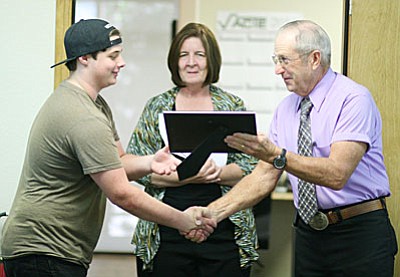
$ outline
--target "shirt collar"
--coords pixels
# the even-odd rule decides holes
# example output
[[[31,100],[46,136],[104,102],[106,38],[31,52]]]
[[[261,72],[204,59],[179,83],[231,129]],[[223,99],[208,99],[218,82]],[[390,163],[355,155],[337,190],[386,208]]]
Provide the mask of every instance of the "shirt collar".
[[[329,91],[333,84],[336,77],[336,74],[330,67],[324,76],[317,84],[308,96],[313,104],[313,109],[319,111]],[[298,96],[297,103],[297,110],[301,109],[300,108],[300,105],[303,98],[304,97]]]

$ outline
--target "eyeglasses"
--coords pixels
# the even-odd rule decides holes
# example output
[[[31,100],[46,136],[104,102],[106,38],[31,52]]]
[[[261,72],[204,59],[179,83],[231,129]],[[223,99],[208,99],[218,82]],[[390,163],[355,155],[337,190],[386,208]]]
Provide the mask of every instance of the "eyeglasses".
[[[302,59],[301,58],[301,56],[297,58],[290,58],[283,56],[279,56],[273,55],[272,58],[273,61],[276,66],[279,62],[280,65],[287,65],[296,60]]]
[[[299,56],[298,58],[290,58],[283,56],[277,55],[279,56],[274,55],[273,54],[272,59],[275,65],[277,65],[279,63],[281,65],[288,65],[292,62],[297,61],[295,60],[300,60],[303,56],[308,55],[312,52],[311,50],[311,52],[307,52],[300,55]]]

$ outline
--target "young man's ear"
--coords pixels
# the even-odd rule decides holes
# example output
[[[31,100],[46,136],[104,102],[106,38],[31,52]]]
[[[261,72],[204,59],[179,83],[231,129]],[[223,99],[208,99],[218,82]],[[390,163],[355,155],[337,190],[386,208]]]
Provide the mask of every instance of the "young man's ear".
[[[78,62],[84,65],[87,65],[88,61],[88,60],[90,57],[90,55],[86,55],[82,56],[78,58]]]

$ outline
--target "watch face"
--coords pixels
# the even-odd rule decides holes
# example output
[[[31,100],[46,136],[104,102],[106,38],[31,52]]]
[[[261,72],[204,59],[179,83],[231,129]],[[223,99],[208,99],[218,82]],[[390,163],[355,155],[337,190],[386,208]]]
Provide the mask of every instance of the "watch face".
[[[280,157],[275,159],[274,160],[274,164],[275,168],[279,169],[283,169],[284,168],[286,163],[285,162],[285,158]]]
[[[282,148],[282,152],[281,155],[280,155],[273,160],[273,166],[277,169],[284,169],[284,168],[286,165],[286,156],[285,158],[286,153],[286,149],[284,148]]]

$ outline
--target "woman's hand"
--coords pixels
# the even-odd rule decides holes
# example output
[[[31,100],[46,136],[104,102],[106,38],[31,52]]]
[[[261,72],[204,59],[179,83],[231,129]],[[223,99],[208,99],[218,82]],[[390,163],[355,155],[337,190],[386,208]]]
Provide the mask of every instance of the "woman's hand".
[[[216,164],[212,159],[208,159],[197,174],[198,175],[196,175],[185,180],[185,183],[207,183],[205,184],[212,183],[216,183],[220,181],[220,175],[222,171],[222,168],[217,165]]]

